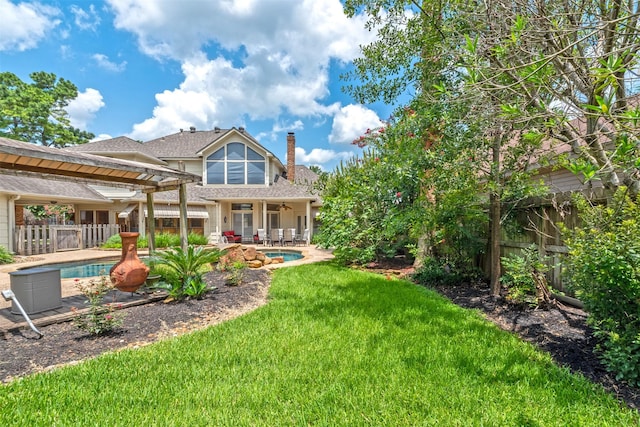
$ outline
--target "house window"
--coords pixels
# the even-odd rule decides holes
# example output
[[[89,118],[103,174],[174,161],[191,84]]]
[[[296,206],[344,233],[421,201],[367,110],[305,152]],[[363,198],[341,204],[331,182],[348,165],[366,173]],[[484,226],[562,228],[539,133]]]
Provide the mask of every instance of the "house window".
[[[232,210],[235,211],[244,210],[249,211],[253,210],[253,204],[251,203],[234,203],[230,206],[232,206]]]
[[[94,216],[93,215],[93,211],[81,210],[80,213],[80,218],[81,224],[93,224],[93,220]]]
[[[109,211],[102,210],[98,210],[97,212],[96,210],[96,223],[99,224],[109,224]]]
[[[242,143],[235,142],[227,144],[207,157],[206,162],[207,184],[227,184],[232,185],[255,184],[264,184],[265,170],[266,165],[265,158],[254,150]]]
[[[109,210],[95,210],[97,211],[89,210],[80,210],[80,224],[109,224]]]

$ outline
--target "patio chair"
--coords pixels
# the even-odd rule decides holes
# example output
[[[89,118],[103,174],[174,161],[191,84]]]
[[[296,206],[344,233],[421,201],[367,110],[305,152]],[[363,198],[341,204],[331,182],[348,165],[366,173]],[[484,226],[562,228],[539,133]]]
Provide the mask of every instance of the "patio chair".
[[[283,244],[284,237],[284,233],[283,229],[272,229],[271,232],[271,241],[274,246],[277,242],[281,247]]]
[[[223,240],[227,243],[241,243],[242,241],[242,236],[240,235],[234,234],[236,233],[232,230],[228,230],[230,231],[224,231],[223,234]]]
[[[309,229],[305,229],[302,235],[297,235],[295,239],[295,245],[305,245],[305,246],[309,245]]]
[[[291,228],[289,229],[285,229],[284,231],[283,244],[285,245],[290,244],[293,246],[295,242],[295,238],[296,232],[295,228]]]
[[[255,242],[259,244],[261,243],[266,246],[267,245],[271,243],[271,239],[270,238],[267,234],[265,229],[257,229],[257,242]]]

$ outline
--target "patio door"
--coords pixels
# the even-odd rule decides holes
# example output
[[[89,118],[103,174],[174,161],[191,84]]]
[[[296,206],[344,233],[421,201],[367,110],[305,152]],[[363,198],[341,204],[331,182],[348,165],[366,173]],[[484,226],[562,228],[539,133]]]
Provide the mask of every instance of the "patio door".
[[[243,240],[251,240],[253,235],[253,212],[239,212],[237,213],[233,213],[233,229],[235,233],[242,235]]]
[[[271,229],[276,229],[280,228],[280,222],[279,213],[272,212],[268,212],[268,231],[273,230]]]

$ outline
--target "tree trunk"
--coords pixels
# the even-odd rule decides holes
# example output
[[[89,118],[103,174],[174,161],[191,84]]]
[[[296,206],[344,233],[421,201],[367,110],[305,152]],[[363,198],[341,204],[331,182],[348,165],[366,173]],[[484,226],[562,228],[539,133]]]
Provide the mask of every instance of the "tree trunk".
[[[501,217],[500,200],[499,196],[492,191],[490,198],[490,280],[491,294],[497,297],[500,293],[500,281],[501,271],[500,253],[501,231],[500,221]]]
[[[500,260],[501,228],[501,203],[499,191],[501,186],[500,179],[500,172],[501,164],[500,160],[501,142],[501,137],[500,132],[496,132],[492,146],[492,164],[491,177],[494,188],[490,190],[490,280],[491,294],[497,297],[500,293],[500,288],[501,264]]]
[[[424,265],[424,260],[431,255],[429,245],[430,239],[428,235],[424,235],[418,238],[417,247],[417,251],[415,255],[413,266],[416,270],[420,268]]]

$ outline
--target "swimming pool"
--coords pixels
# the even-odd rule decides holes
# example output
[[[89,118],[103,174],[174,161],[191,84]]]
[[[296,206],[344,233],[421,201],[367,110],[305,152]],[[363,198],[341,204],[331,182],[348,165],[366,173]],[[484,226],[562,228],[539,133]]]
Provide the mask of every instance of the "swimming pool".
[[[44,265],[41,267],[54,268],[60,268],[60,279],[77,278],[85,278],[103,275],[108,275],[111,268],[114,265],[121,259],[119,258],[115,259],[97,260],[91,260],[51,264]],[[147,257],[140,257],[141,260],[146,263],[148,259]]]
[[[298,260],[303,258],[304,257],[301,252],[291,251],[271,251],[267,252],[263,253],[270,258],[279,257],[283,257],[285,262]]]

